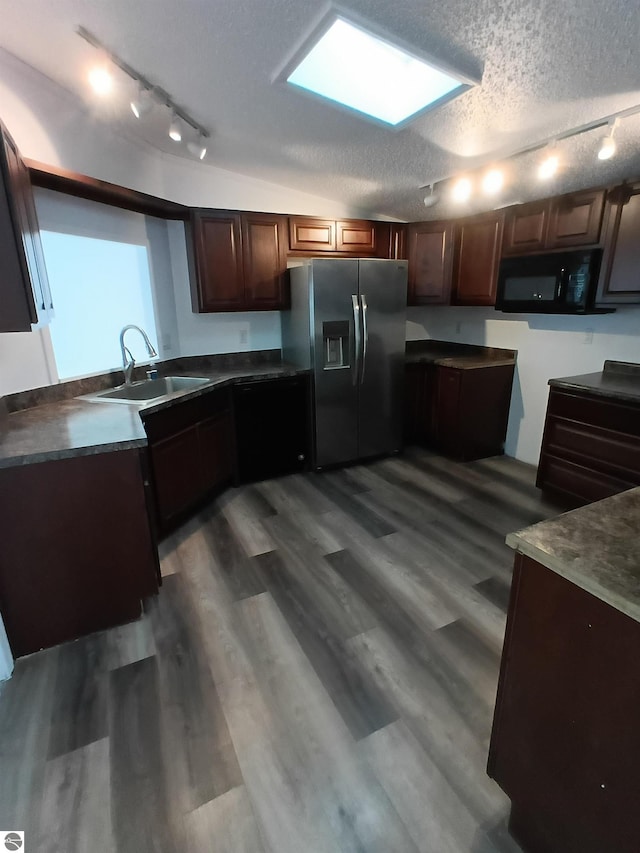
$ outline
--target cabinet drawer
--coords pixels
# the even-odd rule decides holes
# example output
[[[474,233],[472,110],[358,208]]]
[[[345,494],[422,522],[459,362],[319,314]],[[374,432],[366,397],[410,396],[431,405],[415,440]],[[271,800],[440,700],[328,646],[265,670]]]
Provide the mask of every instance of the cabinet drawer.
[[[589,465],[600,470],[620,469],[620,473],[640,485],[640,438],[573,421],[561,419],[551,416],[547,421],[544,446],[547,453],[580,462],[582,457],[591,460]]]
[[[572,393],[568,393],[552,389],[549,398],[548,413],[557,416],[585,423],[630,435],[640,436],[640,406],[615,402],[609,399],[584,396]]]
[[[538,471],[537,486],[542,489],[549,489],[558,491],[577,499],[582,503],[594,502],[634,487],[636,483],[603,473],[584,466],[555,457],[543,452],[539,464]]]
[[[228,389],[206,393],[193,399],[177,402],[169,408],[142,417],[146,433],[150,442],[161,440],[193,425],[202,419],[212,416],[229,409],[230,405],[230,398]]]

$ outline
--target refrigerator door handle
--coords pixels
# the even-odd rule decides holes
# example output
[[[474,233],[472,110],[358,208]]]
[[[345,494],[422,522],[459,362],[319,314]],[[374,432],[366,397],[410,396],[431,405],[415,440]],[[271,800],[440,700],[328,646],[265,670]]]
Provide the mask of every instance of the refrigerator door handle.
[[[368,339],[367,304],[366,297],[363,293],[360,297],[362,308],[363,343],[362,344],[362,366],[360,378],[360,383],[363,383],[365,374]]]
[[[360,312],[360,308],[357,294],[352,294],[352,304],[354,328],[354,355],[352,379],[353,386],[357,386],[360,363],[361,341]]]

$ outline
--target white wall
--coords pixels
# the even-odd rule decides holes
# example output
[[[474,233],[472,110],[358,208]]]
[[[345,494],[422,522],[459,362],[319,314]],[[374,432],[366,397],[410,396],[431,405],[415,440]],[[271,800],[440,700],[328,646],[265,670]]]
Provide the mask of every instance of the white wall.
[[[532,464],[538,464],[548,393],[548,379],[577,375],[601,370],[605,359],[640,362],[640,307],[620,307],[615,314],[580,316],[507,315],[490,308],[452,307],[412,308],[408,310],[407,340],[431,338],[519,350],[505,451],[509,455]]]

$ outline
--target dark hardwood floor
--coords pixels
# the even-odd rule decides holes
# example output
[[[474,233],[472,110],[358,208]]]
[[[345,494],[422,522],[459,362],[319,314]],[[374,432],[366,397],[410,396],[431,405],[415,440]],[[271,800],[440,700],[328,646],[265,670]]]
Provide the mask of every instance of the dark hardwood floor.
[[[519,849],[505,831],[509,802],[485,771],[513,556],[503,543],[505,534],[559,512],[543,502],[534,486],[535,469],[504,457],[461,464],[412,448],[400,457],[323,474],[295,475],[229,491],[162,545],[163,586],[142,620],[19,660],[13,678],[0,687],[0,829],[26,829],[26,850],[54,853],[290,853],[516,853]]]

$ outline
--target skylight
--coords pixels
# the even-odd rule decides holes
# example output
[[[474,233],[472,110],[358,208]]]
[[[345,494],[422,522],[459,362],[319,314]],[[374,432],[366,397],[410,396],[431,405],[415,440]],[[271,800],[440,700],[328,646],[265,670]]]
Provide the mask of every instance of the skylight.
[[[289,83],[360,112],[392,126],[397,126],[429,107],[450,99],[469,88],[470,80],[447,72],[338,16],[332,24],[314,44],[287,78]]]

